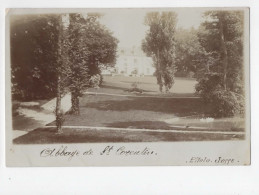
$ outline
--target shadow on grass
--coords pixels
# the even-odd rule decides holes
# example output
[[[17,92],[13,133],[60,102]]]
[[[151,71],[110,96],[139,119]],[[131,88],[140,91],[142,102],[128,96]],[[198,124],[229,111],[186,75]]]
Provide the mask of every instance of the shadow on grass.
[[[141,81],[136,81],[139,85],[143,84],[148,85],[156,85],[156,83],[145,82]],[[123,83],[127,83],[131,84],[135,82],[133,81],[120,81]]]
[[[83,107],[94,108],[98,110],[107,111],[121,111],[140,110],[158,112],[173,114],[180,117],[183,116],[196,115],[207,113],[209,108],[204,105],[203,101],[199,98],[153,98],[148,97],[144,98],[136,97],[129,97],[126,99],[121,99],[107,100],[92,102],[85,102],[87,101],[82,102],[80,106]]]
[[[208,124],[201,124],[203,123],[196,124],[198,123],[185,125],[183,124],[169,124],[165,122],[161,121],[127,121],[125,122],[120,122],[106,123],[105,126],[107,127],[122,128],[141,129],[149,129],[156,130],[160,129],[165,130],[182,130],[201,131],[222,131],[239,132],[243,132],[246,130],[243,128],[234,127],[230,127],[222,126],[221,128],[215,127],[209,127]],[[206,127],[208,128],[203,128]]]
[[[29,130],[27,129],[31,130],[36,128],[40,126],[42,126],[42,124],[38,121],[34,119],[29,117],[25,117],[24,115],[17,115],[12,118],[12,123],[14,131],[15,130]]]
[[[195,133],[188,133],[154,132],[132,131],[124,131],[102,130],[86,129],[82,130],[72,129],[65,129],[63,134],[55,134],[55,128],[39,128],[15,139],[13,141],[14,144],[37,144],[70,143],[87,143],[122,142],[161,142],[184,141],[212,141],[223,140],[239,140],[244,139],[244,135],[231,135],[217,134]]]
[[[109,85],[104,82],[105,83],[101,85],[101,88],[109,89],[113,89],[122,90],[122,91],[128,89],[127,87],[118,87]]]
[[[125,92],[126,91],[132,88],[133,87],[120,87],[112,86],[107,84],[103,84],[102,83],[101,88],[106,89],[110,89],[121,90]],[[148,90],[144,90],[142,89],[143,92],[155,92],[157,91]]]
[[[162,129],[167,130],[172,129],[166,122],[160,121],[125,121],[127,122],[122,122],[106,123],[105,125],[106,127],[123,128],[128,128],[145,129]]]

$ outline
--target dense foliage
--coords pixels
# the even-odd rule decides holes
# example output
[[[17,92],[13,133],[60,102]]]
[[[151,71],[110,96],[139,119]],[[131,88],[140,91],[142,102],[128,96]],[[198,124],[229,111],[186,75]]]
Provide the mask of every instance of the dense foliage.
[[[145,20],[145,25],[149,26],[149,30],[147,33],[145,38],[142,43],[142,49],[147,55],[152,57],[154,65],[156,69],[155,74],[161,93],[163,90],[164,86],[167,93],[172,86],[173,86],[174,82],[174,74],[176,70],[175,63],[175,28],[177,20],[177,15],[173,12],[161,12],[163,13],[155,12],[151,12],[146,15]]]
[[[113,37],[111,32],[105,26],[101,25],[99,21],[100,15],[96,14],[90,14],[86,15],[78,14],[65,14],[59,15],[12,16],[11,24],[11,59],[12,81],[12,91],[14,98],[26,100],[52,97],[56,96],[58,83],[60,84],[60,92],[66,91],[71,91],[74,101],[71,102],[78,104],[78,97],[82,95],[82,91],[91,85],[89,79],[96,74],[100,75],[101,68],[114,66],[116,61],[117,39]],[[58,82],[58,76],[63,77],[59,79],[62,83]],[[100,84],[102,79],[100,77]]]
[[[100,71],[101,67],[114,66],[116,59],[117,40],[112,36],[111,32],[107,30],[104,26],[99,23],[98,18],[101,17],[97,14],[90,14],[86,16],[79,14],[69,14],[69,24],[66,34],[67,32],[66,50],[68,54],[68,72],[67,76],[68,80],[68,86],[71,92],[71,102],[72,104],[71,113],[79,114],[79,98],[82,94],[84,90],[92,85],[91,78],[99,78],[99,85],[101,80]]]
[[[13,98],[27,100],[33,99],[46,98],[55,96],[56,90],[56,74],[57,52],[58,42],[57,44],[58,36],[58,17],[54,15],[37,15],[33,16],[12,16],[11,21],[10,36],[11,60],[12,82],[12,90]]]
[[[214,113],[218,116],[231,116],[235,114],[243,112],[244,104],[244,94],[243,87],[244,89],[243,70],[243,12],[231,11],[211,11],[204,14],[207,20],[203,23],[199,32],[199,40],[201,45],[204,49],[203,57],[199,64],[204,67],[200,70],[199,81],[196,87],[196,91],[203,97],[205,101],[210,103],[213,108],[212,113]]]
[[[191,28],[190,30],[186,29],[178,28],[180,29],[177,29],[175,34],[176,46],[176,65],[177,71],[174,75],[181,77],[188,77],[192,78],[193,77],[197,77],[200,68],[200,60],[202,56],[201,56],[203,52],[203,49],[200,44],[198,37],[198,30]]]

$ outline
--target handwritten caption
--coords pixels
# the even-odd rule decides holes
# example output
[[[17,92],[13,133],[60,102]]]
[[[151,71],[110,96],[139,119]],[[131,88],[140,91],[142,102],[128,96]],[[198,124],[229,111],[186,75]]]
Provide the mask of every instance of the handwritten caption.
[[[146,147],[139,149],[129,149],[125,146],[121,146],[117,147],[108,145],[103,148],[99,150],[94,150],[91,148],[85,150],[70,148],[67,146],[63,146],[50,148],[46,148],[40,151],[40,157],[50,158],[55,157],[66,157],[69,161],[74,158],[76,157],[83,156],[91,156],[95,155],[106,156],[112,155],[123,156],[146,156],[157,155],[157,153],[153,150],[147,147]]]
[[[202,157],[191,157],[190,160],[186,161],[186,163],[194,165],[205,164],[223,165],[230,165],[235,163],[239,163],[239,161],[233,158],[227,158],[219,156],[214,158]]]

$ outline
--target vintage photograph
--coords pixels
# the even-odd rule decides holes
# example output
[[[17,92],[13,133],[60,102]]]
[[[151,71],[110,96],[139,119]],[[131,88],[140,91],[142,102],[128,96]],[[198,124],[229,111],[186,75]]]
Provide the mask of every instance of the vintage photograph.
[[[64,150],[66,144],[119,144],[152,143],[158,145],[162,143],[194,144],[211,143],[239,143],[244,144],[246,153],[238,156],[249,163],[250,154],[249,63],[249,8],[137,8],[131,9],[122,8],[118,9],[10,9],[7,18],[9,39],[6,40],[6,49],[9,59],[6,64],[10,93],[10,113],[7,117],[11,126],[5,130],[11,147],[33,147],[59,145]],[[229,152],[238,153],[232,146]],[[202,162],[206,162],[206,158],[201,158]],[[105,148],[104,153],[110,148]]]

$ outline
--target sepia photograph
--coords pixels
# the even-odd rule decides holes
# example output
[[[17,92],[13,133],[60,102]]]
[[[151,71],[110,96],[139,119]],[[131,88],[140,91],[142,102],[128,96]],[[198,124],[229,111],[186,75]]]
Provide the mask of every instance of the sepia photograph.
[[[153,165],[250,165],[250,115],[249,64],[249,8],[119,8],[115,9],[9,9],[6,18],[6,99],[8,103],[6,109],[6,144],[7,166],[60,166],[53,163],[67,159],[65,166],[88,166]],[[118,157],[120,161],[114,162]]]

